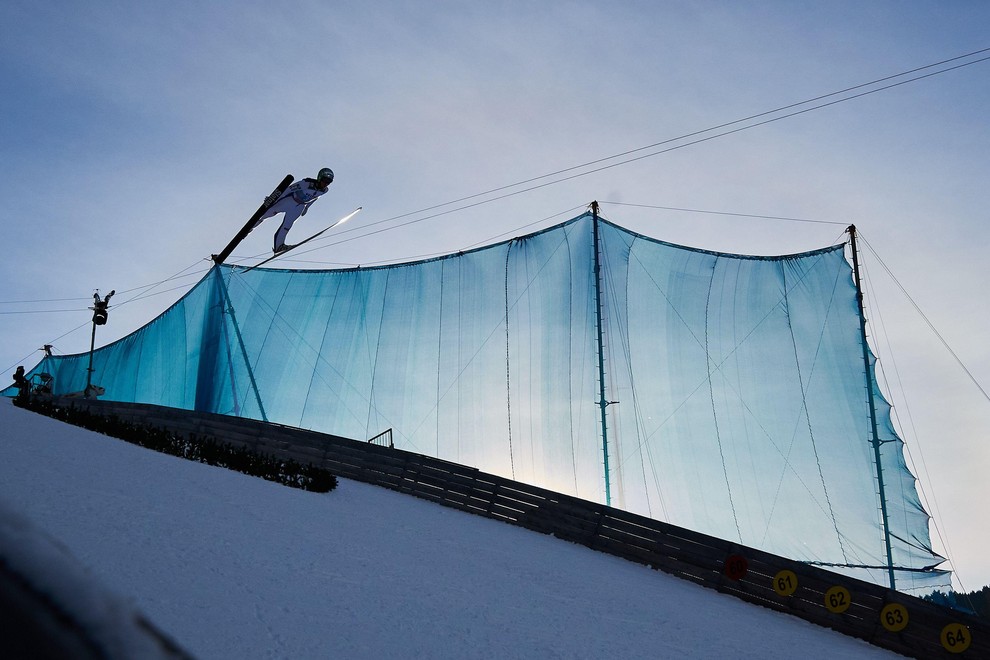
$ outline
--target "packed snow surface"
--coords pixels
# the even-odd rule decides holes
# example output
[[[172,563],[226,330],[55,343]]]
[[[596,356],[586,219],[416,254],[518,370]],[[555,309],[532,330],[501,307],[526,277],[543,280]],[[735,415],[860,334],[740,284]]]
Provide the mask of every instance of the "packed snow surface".
[[[17,409],[6,398],[0,401],[0,507],[23,517],[61,546],[111,592],[127,600],[193,655],[204,658],[773,658],[896,657],[867,643],[584,547],[362,483],[342,479],[337,490],[323,495],[303,492],[230,471],[163,455]]]

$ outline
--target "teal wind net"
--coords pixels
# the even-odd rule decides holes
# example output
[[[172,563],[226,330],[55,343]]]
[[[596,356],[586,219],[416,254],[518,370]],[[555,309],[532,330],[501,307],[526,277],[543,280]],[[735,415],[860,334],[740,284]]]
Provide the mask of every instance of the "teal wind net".
[[[179,301],[144,328],[95,352],[93,382],[105,388],[104,399],[146,403],[262,419],[363,440],[390,428],[397,448],[439,457],[846,573],[908,591],[947,587],[949,579],[930,543],[928,521],[873,371],[873,354],[865,350],[852,270],[841,244],[797,255],[758,257],[710,252],[664,243],[587,214],[546,230],[468,252],[384,267],[320,270],[214,268]],[[84,389],[89,355],[48,357],[34,369],[50,373],[60,394]]]

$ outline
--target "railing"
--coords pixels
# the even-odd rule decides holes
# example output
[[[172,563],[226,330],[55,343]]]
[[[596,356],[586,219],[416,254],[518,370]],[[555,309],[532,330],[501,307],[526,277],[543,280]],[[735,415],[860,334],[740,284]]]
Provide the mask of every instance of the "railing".
[[[393,438],[392,433],[393,429],[389,428],[381,433],[369,439],[367,443],[374,444],[378,444],[378,445],[390,448],[394,448]]]
[[[448,506],[548,534],[657,569],[756,604],[787,613],[905,655],[922,658],[957,657],[990,658],[990,624],[977,617],[954,611],[897,591],[600,504],[557,493],[431,457],[364,442],[254,420],[138,404],[76,399],[60,402],[101,414],[168,429],[176,433],[214,436],[217,440],[243,445],[265,453],[319,465],[342,477],[382,486]]]

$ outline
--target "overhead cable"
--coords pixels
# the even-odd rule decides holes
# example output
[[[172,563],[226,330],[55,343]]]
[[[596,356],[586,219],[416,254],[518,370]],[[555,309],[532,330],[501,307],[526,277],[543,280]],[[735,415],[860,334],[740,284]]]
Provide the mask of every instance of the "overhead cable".
[[[504,191],[622,158],[623,160],[525,188],[429,215],[393,226],[396,228],[499,200],[669,152],[848,101],[945,73],[957,69],[990,60],[990,55],[887,84],[880,84],[916,73],[990,52],[989,47],[835,91],[728,122],[594,160],[471,195],[341,231],[344,234],[362,230],[372,226],[382,224]],[[358,236],[329,243],[333,245],[379,233],[383,230],[375,230]],[[779,115],[728,130],[720,130],[771,115]],[[624,157],[667,145],[673,145],[659,150],[629,158]],[[837,96],[842,97],[822,103],[817,102]],[[871,87],[867,90],[854,94],[848,93]],[[691,140],[680,144],[673,144],[684,140]],[[800,109],[796,109],[809,104],[816,104]],[[720,131],[710,136],[704,134]]]

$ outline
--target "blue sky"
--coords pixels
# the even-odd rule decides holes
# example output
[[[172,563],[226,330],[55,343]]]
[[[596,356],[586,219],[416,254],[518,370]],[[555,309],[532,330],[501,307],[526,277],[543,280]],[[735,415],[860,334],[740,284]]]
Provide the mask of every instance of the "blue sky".
[[[854,222],[882,262],[866,251],[872,329],[898,415],[923,484],[966,589],[990,583],[982,551],[990,540],[982,522],[990,453],[985,440],[990,405],[883,270],[888,267],[979,382],[990,384],[986,296],[988,220],[990,62],[981,63],[741,132],[408,225],[429,213],[383,220],[666,140],[990,46],[990,7],[982,2],[565,2],[293,3],[278,10],[263,2],[9,2],[0,6],[0,192],[6,253],[0,271],[7,286],[0,298],[0,368],[7,379],[17,364],[33,365],[44,342],[67,354],[89,349],[89,306],[94,289],[119,291],[97,344],[121,337],[153,319],[192,284],[284,173],[307,177],[328,165],[338,174],[330,192],[294,228],[289,240],[301,238],[360,205],[365,209],[343,232],[293,263],[299,267],[381,263],[453,251],[568,219],[592,200],[812,219],[817,223],[786,222],[603,204],[603,214],[616,223],[671,242],[737,253],[783,255],[841,241],[844,226]],[[274,225],[253,233],[234,256],[244,259],[269,252]]]

